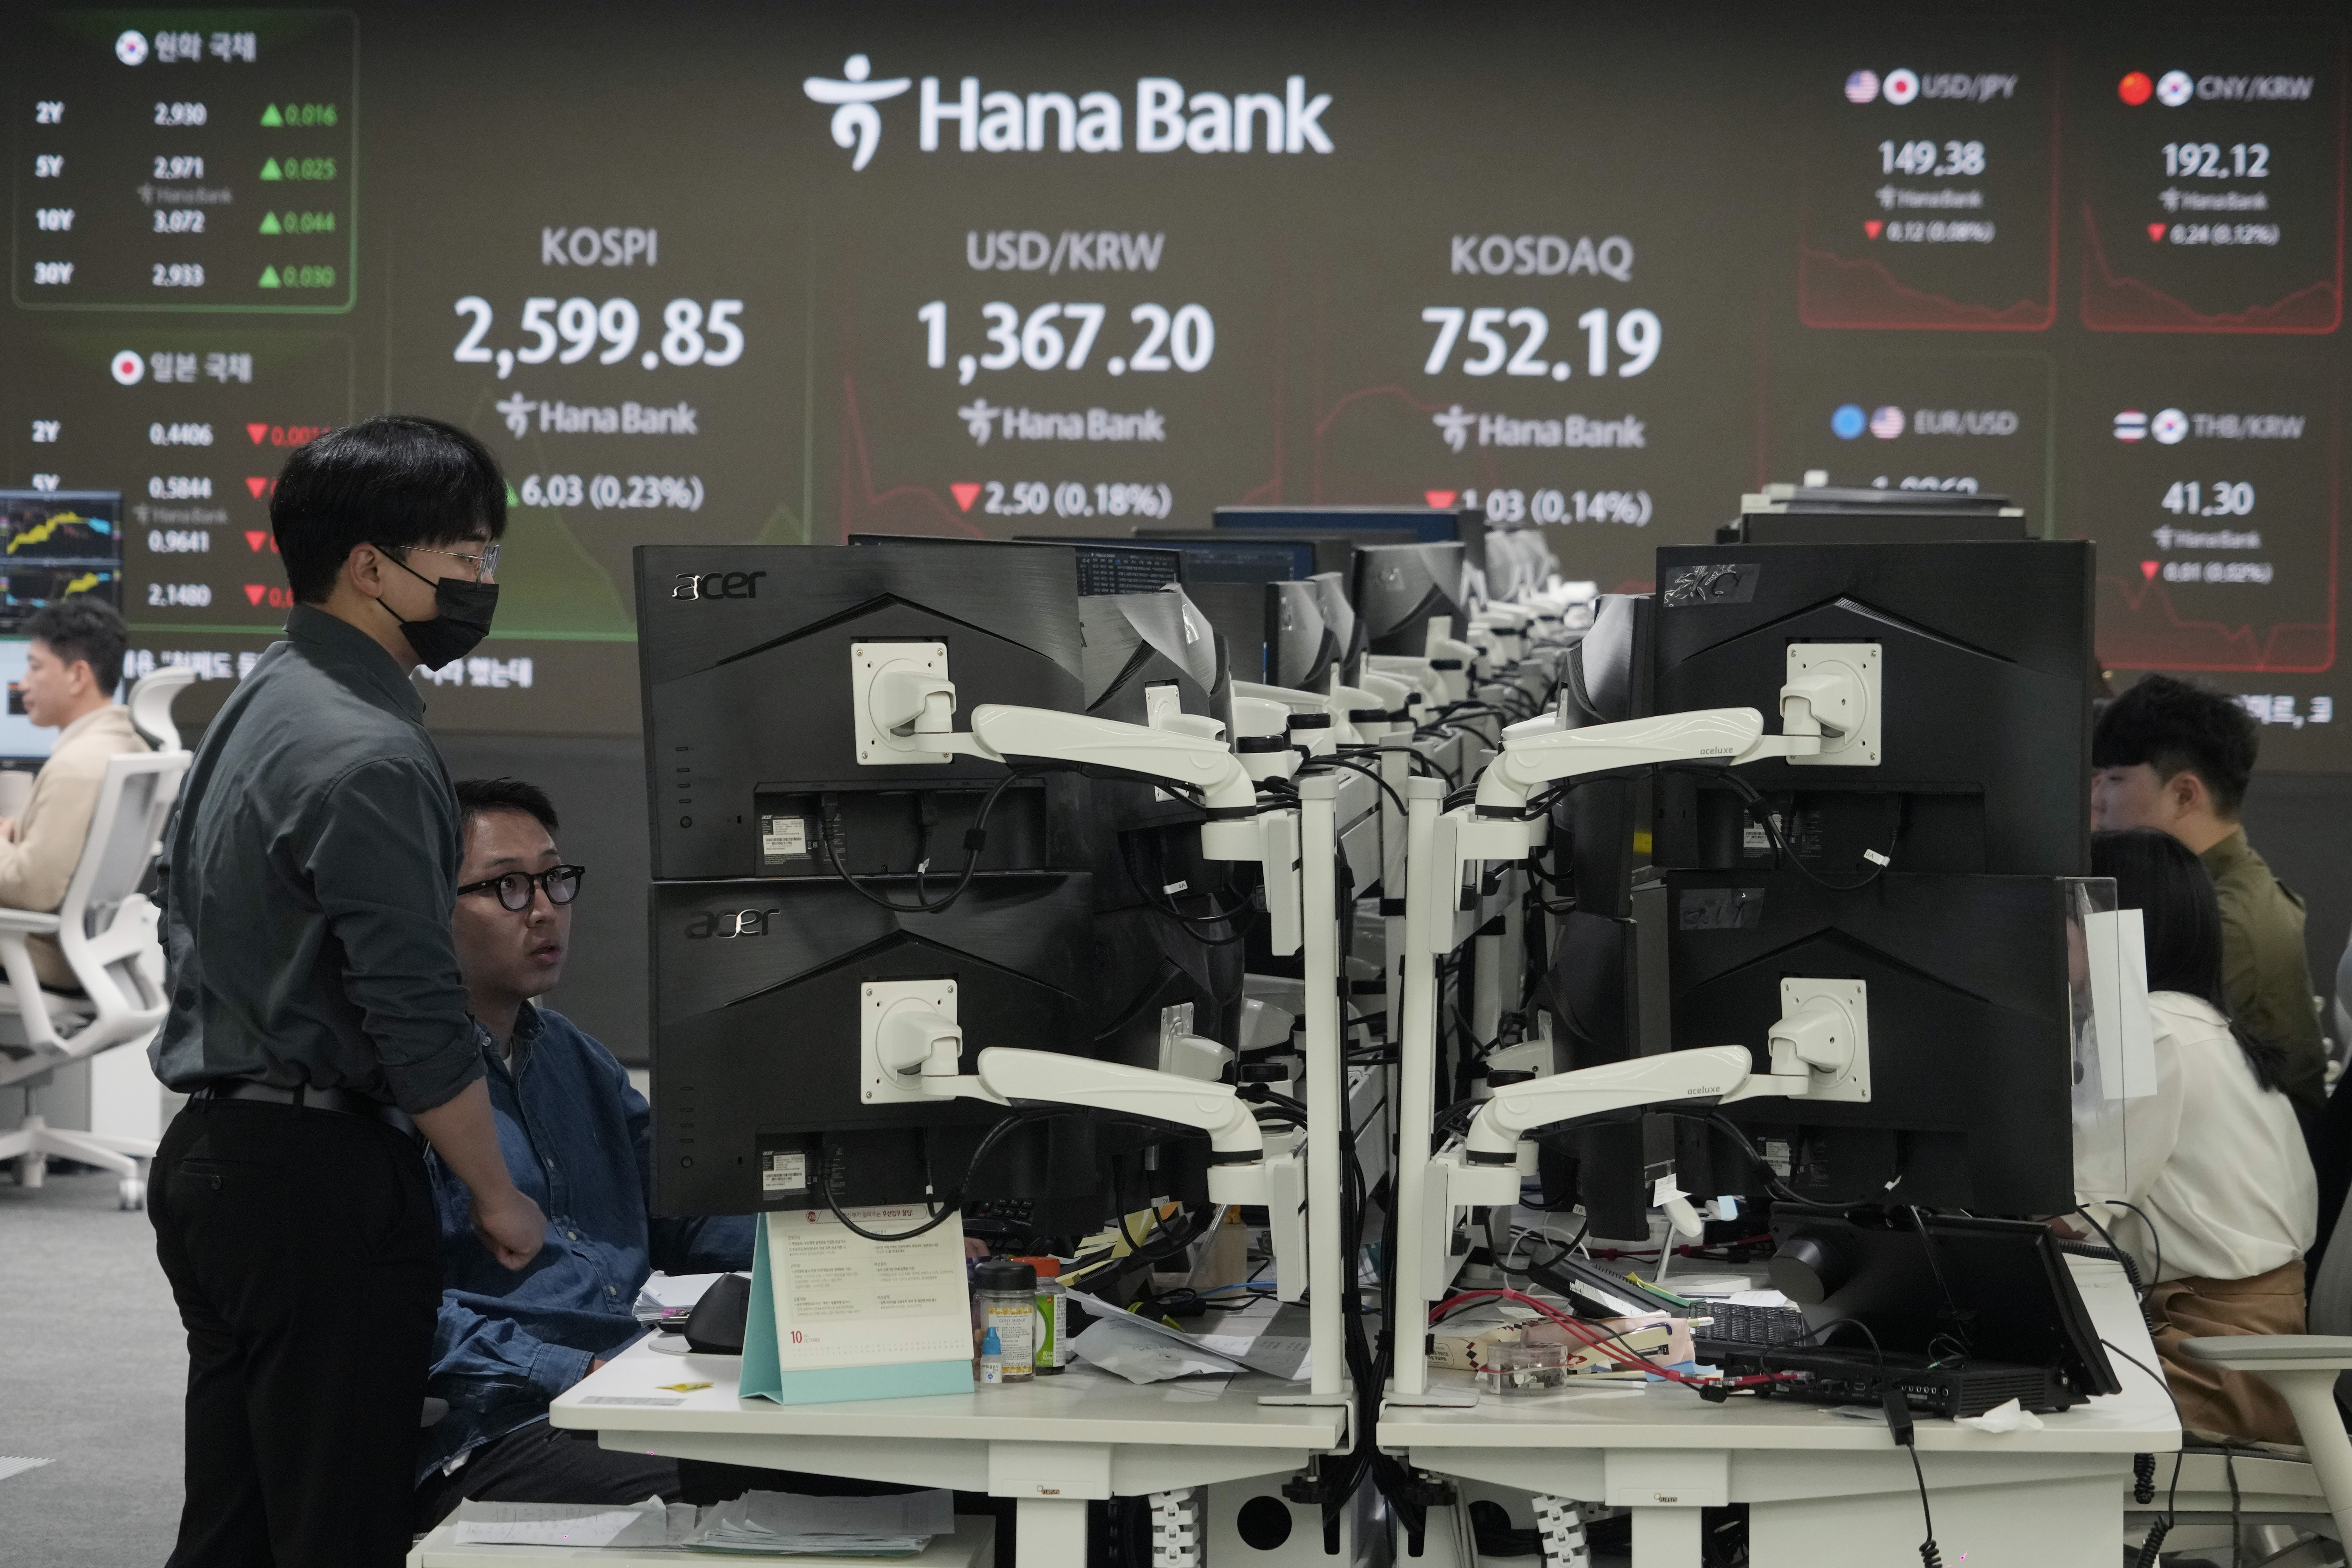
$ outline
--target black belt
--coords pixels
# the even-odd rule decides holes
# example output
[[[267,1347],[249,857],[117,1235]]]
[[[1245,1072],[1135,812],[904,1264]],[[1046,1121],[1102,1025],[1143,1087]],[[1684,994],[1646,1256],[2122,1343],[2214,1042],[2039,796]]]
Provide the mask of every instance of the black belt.
[[[261,1102],[361,1117],[381,1122],[422,1146],[425,1141],[410,1115],[397,1108],[349,1090],[328,1088],[281,1088],[248,1079],[226,1079],[208,1084],[191,1093],[191,1100]]]

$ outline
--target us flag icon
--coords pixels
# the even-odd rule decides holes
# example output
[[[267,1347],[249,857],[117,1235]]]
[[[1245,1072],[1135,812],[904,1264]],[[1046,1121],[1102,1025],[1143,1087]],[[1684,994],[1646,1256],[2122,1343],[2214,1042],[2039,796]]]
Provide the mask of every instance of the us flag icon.
[[[2143,411],[2127,410],[2116,413],[2114,422],[2114,433],[2116,439],[2126,442],[2138,442],[2147,435],[2147,416]]]

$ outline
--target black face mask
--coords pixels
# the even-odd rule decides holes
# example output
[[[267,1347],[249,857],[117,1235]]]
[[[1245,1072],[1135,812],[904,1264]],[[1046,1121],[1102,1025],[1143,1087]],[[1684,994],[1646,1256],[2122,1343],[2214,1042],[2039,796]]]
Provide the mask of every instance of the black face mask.
[[[498,585],[445,577],[434,582],[436,616],[429,620],[406,621],[380,599],[379,604],[399,622],[414,653],[425,668],[438,669],[467,654],[481,642],[491,627],[499,590]],[[422,581],[425,579],[394,556],[394,561]]]

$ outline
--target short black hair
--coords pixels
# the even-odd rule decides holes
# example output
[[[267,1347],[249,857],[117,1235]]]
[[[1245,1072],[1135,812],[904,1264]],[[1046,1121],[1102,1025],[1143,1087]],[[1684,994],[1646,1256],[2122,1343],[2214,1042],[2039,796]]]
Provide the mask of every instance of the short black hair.
[[[319,437],[289,456],[269,503],[272,529],[295,598],[303,604],[323,601],[332,590],[337,573],[353,547],[365,542],[385,548],[444,545],[486,531],[493,541],[504,535],[507,521],[506,482],[495,458],[476,437],[449,424],[419,416],[393,415],[373,417]]]
[[[2148,991],[2182,993],[2201,999],[2226,1018],[2231,1015],[2224,992],[2222,925],[2217,893],[2210,876],[2196,854],[2170,834],[2151,827],[2095,833],[2092,837],[2092,875],[2115,879],[2118,907],[2141,910]],[[2283,1045],[2254,1039],[2233,1023],[2232,1029],[2257,1080],[2267,1089],[2283,1087],[2285,1055]]]
[[[481,813],[502,810],[521,813],[535,818],[551,836],[559,829],[559,818],[551,799],[540,786],[511,777],[462,779],[453,786],[461,811],[461,827],[469,831],[472,820]]]
[[[2163,780],[2191,771],[2205,784],[2220,816],[2236,818],[2259,753],[2260,728],[2253,717],[2236,700],[2209,688],[2160,674],[2149,674],[2105,706],[2094,726],[2092,765],[2098,769],[2149,764]]]
[[[26,627],[28,637],[45,643],[66,664],[86,660],[100,689],[110,696],[120,682],[127,645],[127,630],[121,616],[111,605],[83,593],[45,605],[33,616]]]

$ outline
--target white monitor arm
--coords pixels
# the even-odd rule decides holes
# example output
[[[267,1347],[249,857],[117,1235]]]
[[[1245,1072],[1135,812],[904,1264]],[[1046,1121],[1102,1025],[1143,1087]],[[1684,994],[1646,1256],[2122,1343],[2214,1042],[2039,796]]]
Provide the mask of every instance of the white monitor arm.
[[[860,763],[868,765],[938,764],[961,754],[1000,763],[1030,758],[1125,773],[1198,790],[1213,820],[1245,818],[1257,811],[1255,781],[1221,737],[1219,721],[1200,716],[1176,715],[1162,727],[1148,727],[1057,710],[983,702],[972,709],[969,731],[953,729],[960,694],[948,674],[944,645],[909,642],[852,645],[853,704]]]
[[[1269,1193],[1264,1137],[1249,1104],[1239,1100],[1234,1086],[1059,1053],[994,1047],[979,1051],[974,1075],[958,1071],[964,1039],[959,1022],[939,1008],[911,995],[888,1008],[876,1028],[875,1049],[884,1070],[928,1098],[971,1098],[1003,1106],[1023,1102],[1064,1104],[1193,1128],[1209,1134],[1213,1152],[1208,1187],[1212,1202],[1263,1205]]]
[[[1767,734],[1762,715],[1753,708],[1707,709],[1571,729],[1560,728],[1556,716],[1524,721],[1505,731],[1503,753],[1486,767],[1458,840],[1461,854],[1486,859],[1517,859],[1541,842],[1548,824],[1524,820],[1529,798],[1544,787],[1580,776],[1676,762],[1700,762],[1732,767],[1772,758],[1842,765],[1876,765],[1876,727],[1880,694],[1875,647],[1833,659],[1816,656],[1833,645],[1790,644],[1789,677],[1779,696],[1782,734]],[[1856,731],[1867,721],[1867,740]]]
[[[1532,1129],[1579,1118],[1654,1104],[1697,1100],[1721,1103],[1769,1096],[1806,1096],[1811,1092],[1815,1074],[1803,1060],[1793,1062],[1796,1071],[1765,1075],[1754,1072],[1747,1047],[1729,1045],[1675,1051],[1538,1078],[1497,1088],[1476,1114],[1462,1144],[1438,1157],[1437,1167],[1444,1173],[1445,1198],[1451,1206],[1505,1206],[1517,1202],[1521,1179],[1518,1151],[1523,1136]]]
[[[1752,708],[1727,708],[1695,711],[1530,734],[1506,734],[1504,752],[1482,775],[1475,804],[1482,816],[1517,815],[1537,790],[1573,777],[1650,764],[1695,760],[1734,766],[1769,758],[1818,753],[1822,742],[1819,731],[1767,735],[1761,713]]]

